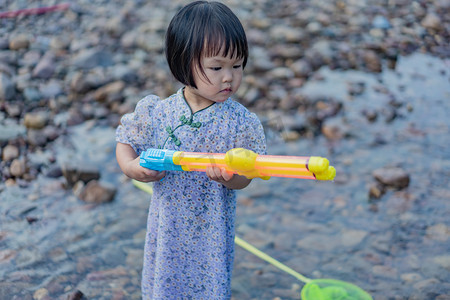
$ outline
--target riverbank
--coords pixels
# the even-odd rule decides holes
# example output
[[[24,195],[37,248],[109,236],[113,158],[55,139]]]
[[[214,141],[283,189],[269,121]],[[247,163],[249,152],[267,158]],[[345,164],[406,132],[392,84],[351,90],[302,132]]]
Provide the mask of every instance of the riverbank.
[[[238,194],[237,235],[310,278],[333,278],[353,282],[373,295],[375,299],[448,299],[450,277],[450,239],[448,171],[450,165],[449,140],[449,84],[448,5],[446,1],[424,1],[412,3],[405,1],[362,1],[315,2],[246,0],[228,2],[245,25],[251,47],[251,55],[244,82],[237,97],[261,118],[266,130],[270,153],[288,155],[319,155],[328,157],[339,173],[334,182],[316,182],[274,178],[267,182],[257,180]],[[5,299],[90,299],[140,299],[139,285],[148,196],[136,189],[120,172],[114,158],[114,129],[121,115],[132,110],[139,99],[150,92],[164,97],[177,89],[177,84],[171,79],[162,54],[163,35],[167,23],[181,1],[132,1],[123,6],[121,1],[80,1],[63,11],[0,20],[0,143],[1,147],[0,222],[0,298]],[[302,283],[237,247],[233,281],[233,298],[238,299],[299,299]],[[0,5],[0,11],[22,9],[38,4],[30,1],[7,1]],[[39,1],[42,6],[55,4],[50,1]]]

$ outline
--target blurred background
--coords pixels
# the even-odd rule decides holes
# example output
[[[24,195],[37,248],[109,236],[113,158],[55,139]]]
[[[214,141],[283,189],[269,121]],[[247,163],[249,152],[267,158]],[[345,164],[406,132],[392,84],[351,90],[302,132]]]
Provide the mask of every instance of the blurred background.
[[[450,2],[443,0],[278,0],[230,0],[225,2],[238,16],[246,29],[251,55],[236,99],[258,115],[265,126],[269,154],[326,156],[337,169],[335,182],[327,182],[274,178],[268,181],[256,180],[246,189],[238,192],[237,235],[309,278],[332,278],[352,282],[369,292],[376,299],[450,299],[450,133],[450,44]],[[151,93],[165,98],[181,87],[171,76],[163,54],[164,35],[170,19],[178,9],[190,1],[129,0],[88,0],[61,1],[0,0],[0,299],[140,299],[140,279],[149,195],[135,188],[121,172],[115,160],[115,129],[122,115],[132,111],[141,98]],[[299,299],[302,283],[237,247],[232,284],[234,299]]]

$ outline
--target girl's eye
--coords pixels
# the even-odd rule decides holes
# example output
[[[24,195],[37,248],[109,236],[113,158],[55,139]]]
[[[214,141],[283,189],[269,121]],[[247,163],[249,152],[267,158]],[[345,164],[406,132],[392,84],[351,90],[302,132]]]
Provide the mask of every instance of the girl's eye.
[[[241,65],[237,65],[233,66],[234,69],[238,69],[241,68]]]
[[[212,67],[211,69],[215,71],[217,71],[221,70],[221,67]]]

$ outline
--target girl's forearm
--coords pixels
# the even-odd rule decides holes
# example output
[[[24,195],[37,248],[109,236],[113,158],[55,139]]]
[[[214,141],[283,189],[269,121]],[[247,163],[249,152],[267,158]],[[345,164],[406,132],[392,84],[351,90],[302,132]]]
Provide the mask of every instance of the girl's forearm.
[[[121,169],[125,172],[125,168],[127,164],[128,163],[133,160],[138,156],[134,150],[130,145],[121,143],[117,143],[116,148],[116,158],[119,165]]]

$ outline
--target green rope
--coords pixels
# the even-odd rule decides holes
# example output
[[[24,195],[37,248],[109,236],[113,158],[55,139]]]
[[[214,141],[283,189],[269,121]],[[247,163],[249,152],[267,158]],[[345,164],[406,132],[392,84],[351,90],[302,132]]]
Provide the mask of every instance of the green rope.
[[[261,251],[252,245],[235,235],[235,243],[244,249],[281,270],[296,278],[306,284],[312,280],[308,278],[299,273],[287,266],[265,253]],[[148,193],[148,194],[152,194],[153,192],[152,186],[146,183],[140,182],[133,179],[133,184],[140,189]]]

